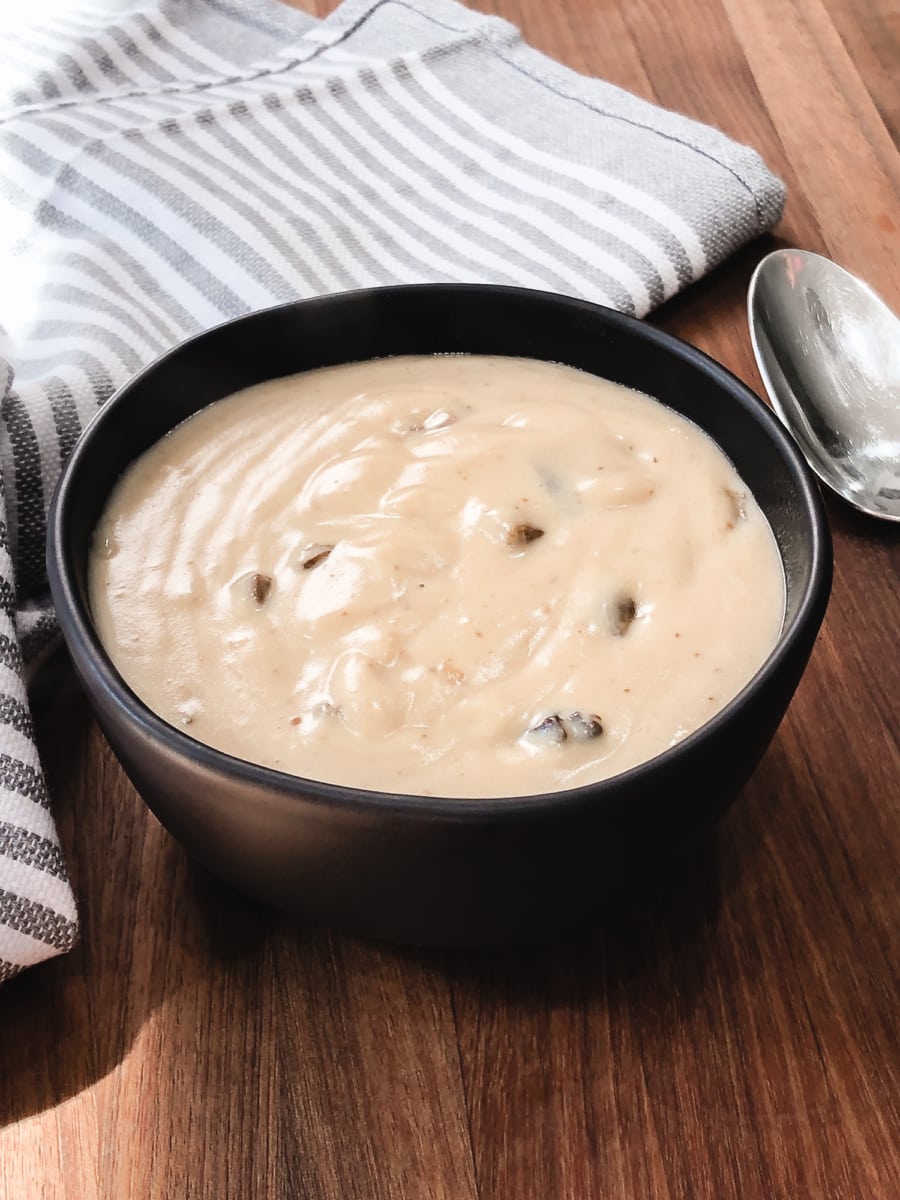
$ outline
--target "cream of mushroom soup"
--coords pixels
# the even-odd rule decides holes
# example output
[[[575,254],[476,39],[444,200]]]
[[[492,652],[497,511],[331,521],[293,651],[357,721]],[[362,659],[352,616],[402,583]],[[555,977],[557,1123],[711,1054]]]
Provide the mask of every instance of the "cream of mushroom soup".
[[[720,449],[697,427],[651,398],[569,367],[505,357],[439,356],[384,359],[325,369],[262,384],[217,402],[179,426],[135,462],[118,483],[95,533],[90,572],[91,603],[100,636],[121,675],[152,710],[193,737],[235,756],[297,775],[369,789],[454,797],[518,796],[579,786],[624,771],[672,746],[708,720],[746,684],[776,644],[783,616],[784,580],[774,538],[757,504]]]

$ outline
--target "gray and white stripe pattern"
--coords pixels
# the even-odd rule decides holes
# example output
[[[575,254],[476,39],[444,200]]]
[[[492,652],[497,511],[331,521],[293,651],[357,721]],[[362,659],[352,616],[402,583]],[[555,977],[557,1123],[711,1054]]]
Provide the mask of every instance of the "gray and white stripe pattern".
[[[779,220],[784,190],[752,150],[604,83],[580,77],[526,47],[513,27],[447,0],[349,0],[321,23],[271,0],[76,0],[48,3],[37,25],[7,31],[0,128],[0,384],[0,463],[5,494],[0,542],[0,979],[71,945],[78,925],[33,741],[24,674],[56,637],[43,563],[47,507],[58,475],[83,425],[118,385],[143,364],[186,336],[246,311],[317,293],[396,282],[459,280],[511,283],[581,296],[642,316]]]

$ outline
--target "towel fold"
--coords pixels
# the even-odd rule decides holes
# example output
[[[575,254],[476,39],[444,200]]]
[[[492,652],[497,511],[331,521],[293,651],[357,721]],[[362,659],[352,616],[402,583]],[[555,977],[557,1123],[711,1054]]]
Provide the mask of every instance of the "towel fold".
[[[562,67],[526,46],[513,26],[446,0],[348,0],[322,22],[270,0],[131,0],[47,10],[38,26],[7,31],[2,79],[9,90],[0,110],[0,459],[3,514],[0,545],[0,980],[74,944],[77,916],[34,743],[24,680],[58,636],[44,576],[45,515],[58,474],[85,422],[132,373],[184,337],[247,311],[314,294],[398,282],[454,280],[517,284],[580,296],[641,317],[778,221],[784,190],[755,152],[709,128]]]

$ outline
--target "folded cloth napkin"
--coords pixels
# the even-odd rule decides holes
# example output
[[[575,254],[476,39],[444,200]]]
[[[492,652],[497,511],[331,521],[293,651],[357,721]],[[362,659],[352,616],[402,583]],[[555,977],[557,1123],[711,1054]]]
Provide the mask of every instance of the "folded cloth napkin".
[[[298,297],[378,284],[454,280],[517,284],[580,296],[642,316],[779,220],[784,190],[755,153],[716,131],[562,67],[526,46],[511,25],[444,0],[349,0],[321,23],[274,0],[71,0],[43,6],[38,24],[6,31],[3,83],[11,86],[0,116],[0,437],[5,516],[0,532],[0,980],[73,944],[78,921],[33,739],[25,677],[58,635],[43,569],[47,506],[58,474],[85,422],[128,376],[178,340],[235,315]]]

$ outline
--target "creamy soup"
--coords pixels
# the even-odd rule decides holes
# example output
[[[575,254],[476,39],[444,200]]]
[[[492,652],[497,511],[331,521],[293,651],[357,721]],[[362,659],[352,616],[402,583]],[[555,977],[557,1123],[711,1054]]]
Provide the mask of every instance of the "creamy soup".
[[[771,531],[750,493],[717,446],[691,423],[648,397],[567,367],[499,356],[399,357],[326,369],[257,386],[217,402],[180,426],[142,456],[119,481],[95,534],[89,581],[98,633],[123,677],[154,711],[198,740],[245,759],[298,775],[370,789],[459,797],[513,796],[570,788],[616,774],[676,744],[732,699],[766,658],[781,631],[784,578]]]

